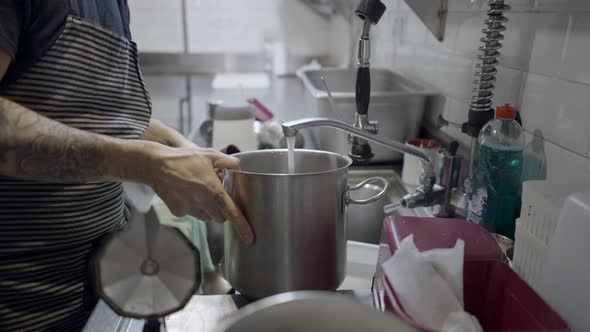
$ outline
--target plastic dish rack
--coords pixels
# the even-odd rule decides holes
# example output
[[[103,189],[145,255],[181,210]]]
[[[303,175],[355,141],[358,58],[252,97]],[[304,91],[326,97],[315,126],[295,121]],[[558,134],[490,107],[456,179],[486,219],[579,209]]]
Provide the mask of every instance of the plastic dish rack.
[[[561,209],[567,196],[573,192],[586,191],[590,190],[590,183],[585,183],[578,181],[567,183],[556,183],[549,181],[528,181],[523,184],[522,206],[520,219],[516,221],[515,246],[513,264],[514,269],[533,289],[537,290],[539,276],[542,270],[549,243],[559,221]]]

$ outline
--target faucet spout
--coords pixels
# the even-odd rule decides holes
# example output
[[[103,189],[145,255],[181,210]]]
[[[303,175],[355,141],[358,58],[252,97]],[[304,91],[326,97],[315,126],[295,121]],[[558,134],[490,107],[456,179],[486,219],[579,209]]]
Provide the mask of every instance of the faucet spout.
[[[298,130],[313,127],[329,127],[337,129],[370,142],[381,145],[389,149],[414,156],[421,160],[423,165],[423,173],[421,177],[421,182],[414,193],[411,193],[403,197],[402,206],[409,208],[413,208],[421,206],[439,207],[436,212],[436,216],[447,217],[452,207],[450,201],[452,190],[456,187],[458,179],[460,163],[459,157],[453,152],[439,152],[439,158],[437,164],[438,173],[435,173],[433,163],[430,156],[418,149],[384,137],[374,134],[367,130],[346,123],[341,121],[327,118],[304,118],[288,122],[284,122],[282,125],[284,135],[288,137],[292,137],[296,135]]]
[[[296,135],[298,130],[311,127],[328,127],[335,128],[347,133],[364,139],[367,141],[384,146],[395,151],[412,155],[423,161],[426,167],[432,168],[432,162],[430,157],[425,153],[418,149],[384,137],[374,134],[362,129],[357,128],[341,121],[327,118],[305,118],[287,122],[282,124],[284,136],[291,137]]]

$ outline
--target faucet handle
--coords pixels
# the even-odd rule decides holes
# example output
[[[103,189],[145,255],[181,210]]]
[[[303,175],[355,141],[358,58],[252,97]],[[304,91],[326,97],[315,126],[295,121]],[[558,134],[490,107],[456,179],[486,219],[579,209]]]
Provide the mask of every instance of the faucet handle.
[[[370,120],[366,129],[368,131],[374,134],[378,134],[379,130],[378,125],[379,125],[379,121],[375,120]]]
[[[458,186],[461,172],[461,168],[462,158],[460,155],[457,155],[458,144],[451,143],[449,150],[443,150],[439,151],[438,155],[436,169],[437,167],[437,184],[449,188],[453,188]]]
[[[360,164],[364,164],[370,161],[374,155],[371,147],[366,140],[353,135],[349,135],[349,142],[351,142],[351,147],[349,155],[355,163]],[[358,112],[355,116],[354,127],[373,134],[378,134],[378,121],[370,121],[367,114],[358,114]]]
[[[355,115],[355,119],[353,125],[354,127],[374,134],[378,134],[378,126],[379,122],[375,120],[369,120],[368,115],[366,114],[362,114],[356,113]]]
[[[361,138],[354,136],[349,136],[351,143],[351,148],[349,153],[349,157],[357,164],[365,164],[369,162],[373,158],[374,154],[370,145],[367,141]]]

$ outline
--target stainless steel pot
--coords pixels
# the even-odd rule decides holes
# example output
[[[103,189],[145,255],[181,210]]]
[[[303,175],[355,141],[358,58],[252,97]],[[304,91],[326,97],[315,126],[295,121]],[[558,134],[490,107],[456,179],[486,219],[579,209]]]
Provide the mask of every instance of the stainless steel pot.
[[[301,332],[338,331],[380,331],[413,332],[418,331],[393,314],[379,312],[370,306],[356,301],[350,296],[325,292],[312,292],[300,292],[286,293],[267,298],[248,305],[221,322],[215,331],[220,332],[262,331]]]
[[[352,188],[348,187],[348,168],[352,162],[348,157],[325,151],[295,150],[295,174],[287,174],[287,150],[263,150],[234,154],[241,162],[241,170],[226,170],[224,181],[227,191],[244,213],[254,230],[256,237],[255,245],[250,246],[244,245],[231,225],[226,226],[224,251],[225,261],[225,276],[232,286],[245,295],[252,298],[260,298],[288,291],[303,290],[336,290],[344,279],[346,254],[347,205],[352,204],[366,204],[376,201],[387,193],[388,181],[377,177],[366,180]],[[383,190],[370,198],[359,200],[349,198],[349,191],[360,189],[368,182],[381,182]]]

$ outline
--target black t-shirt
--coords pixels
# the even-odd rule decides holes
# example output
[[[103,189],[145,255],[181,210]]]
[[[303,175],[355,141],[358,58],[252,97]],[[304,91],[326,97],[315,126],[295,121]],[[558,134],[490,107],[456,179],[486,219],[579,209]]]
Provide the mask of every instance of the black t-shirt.
[[[130,39],[129,20],[129,13],[127,0],[0,0],[0,49],[4,50],[11,57],[12,61],[4,78],[1,83],[3,85],[14,81],[48,49],[52,46],[61,33],[66,19],[69,14],[73,14],[94,22],[114,32]]]

